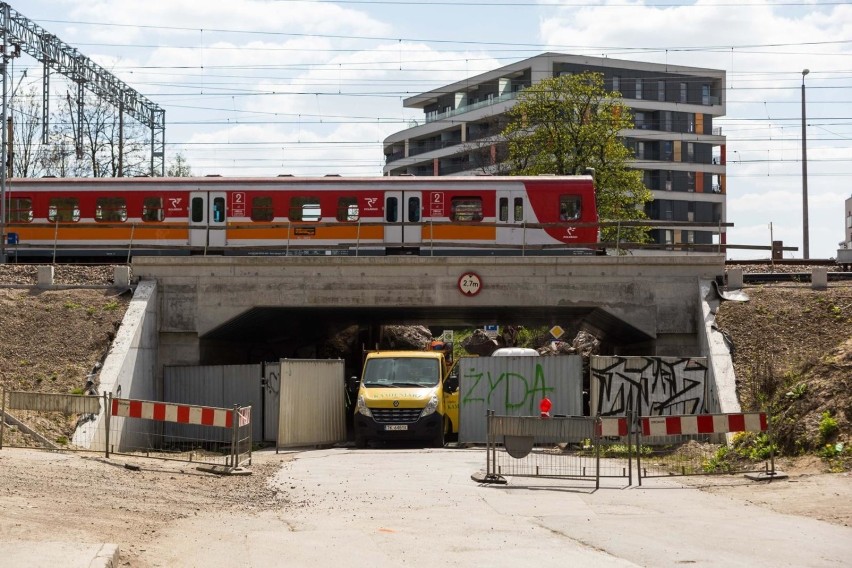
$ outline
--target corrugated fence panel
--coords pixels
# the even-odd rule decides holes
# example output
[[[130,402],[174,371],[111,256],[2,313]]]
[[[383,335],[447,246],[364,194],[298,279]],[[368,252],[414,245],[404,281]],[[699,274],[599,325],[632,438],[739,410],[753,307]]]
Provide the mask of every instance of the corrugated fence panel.
[[[50,412],[60,412],[68,414],[99,414],[101,407],[101,399],[95,396],[38,393],[18,392],[9,392],[9,408],[14,409]]]
[[[264,384],[263,397],[264,401],[263,416],[263,442],[275,442],[277,439],[279,414],[280,382],[280,362],[268,362],[263,365],[263,375]]]
[[[590,387],[590,406],[592,415],[623,415],[629,410],[635,411],[639,416],[686,415],[706,413],[707,379],[707,358],[646,357],[592,356],[590,363],[591,382]]]
[[[497,414],[511,416],[540,416],[539,403],[545,395],[552,401],[551,415],[582,416],[583,403],[582,398],[582,357],[577,355],[546,357],[525,357],[521,356],[464,358],[459,361],[460,407],[459,442],[485,443],[487,438],[487,410],[494,410]]]
[[[278,447],[285,447],[328,444],[344,441],[346,437],[345,422],[344,387],[344,362],[340,360],[300,360],[282,359],[280,371],[280,404],[278,428]]]
[[[252,440],[258,442],[262,441],[263,428],[261,383],[262,369],[260,364],[247,365],[203,366],[187,366],[165,367],[164,372],[164,402],[187,404],[223,408],[231,408],[235,405],[252,407]],[[209,440],[210,432],[201,426],[167,423],[163,423],[163,436],[192,439],[198,437]],[[220,437],[222,442],[230,442],[231,432],[221,428]]]

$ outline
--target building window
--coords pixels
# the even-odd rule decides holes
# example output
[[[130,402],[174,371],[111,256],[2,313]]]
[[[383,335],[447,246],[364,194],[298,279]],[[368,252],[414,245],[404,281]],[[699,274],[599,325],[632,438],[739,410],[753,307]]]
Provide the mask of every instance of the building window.
[[[695,190],[695,172],[687,172],[687,191],[690,192],[694,192]]]
[[[707,84],[702,84],[702,105],[711,105],[710,98],[710,86]]]
[[[576,195],[560,195],[559,199],[560,207],[560,221],[570,221],[579,219],[581,215],[581,197]]]
[[[294,197],[290,199],[289,215],[290,221],[296,221],[315,222],[321,219],[320,201],[318,197]]]
[[[32,201],[30,198],[18,197],[9,199],[9,206],[7,214],[7,222],[23,222],[30,223],[33,219]]]
[[[634,124],[635,128],[640,129],[647,129],[650,127],[646,121],[646,112],[635,112],[634,117]]]
[[[100,222],[123,222],[127,220],[127,207],[125,197],[100,197],[96,199],[95,221]]]
[[[692,112],[687,114],[688,124],[688,132],[690,133],[694,133],[695,131],[695,116]]]
[[[636,99],[642,99],[643,97],[643,83],[642,79],[636,79],[635,81]]]
[[[48,210],[48,220],[52,222],[78,222],[80,218],[79,200],[76,198],[51,198]]]
[[[663,115],[664,123],[664,130],[669,132],[672,131],[672,111],[664,111]]]
[[[359,220],[360,216],[359,209],[356,197],[340,197],[338,200],[336,220],[343,222],[354,222]]]
[[[680,85],[679,102],[684,103],[688,102],[687,92],[688,94],[687,87],[687,83],[685,82],[681,82]]]
[[[694,143],[688,141],[687,146],[687,162],[694,162]]]
[[[672,161],[673,157],[673,141],[663,141],[663,160]]]
[[[672,179],[672,172],[670,171],[666,171],[665,182],[664,190],[668,191],[672,191],[673,184]]]
[[[253,221],[270,221],[274,219],[273,201],[271,196],[257,196],[252,198],[251,219]]]
[[[657,81],[658,93],[658,101],[665,101],[665,81],[663,80],[659,80]]]
[[[612,79],[612,90],[615,91],[620,91],[620,76],[613,76]]]
[[[159,222],[163,221],[165,216],[163,206],[163,201],[162,197],[146,197],[143,199],[142,220],[146,222]]]
[[[451,206],[450,221],[482,221],[483,217],[482,208],[482,201],[480,197],[454,197],[451,202]]]
[[[645,158],[644,153],[645,155],[645,143],[639,140],[636,144],[636,158],[641,160]]]

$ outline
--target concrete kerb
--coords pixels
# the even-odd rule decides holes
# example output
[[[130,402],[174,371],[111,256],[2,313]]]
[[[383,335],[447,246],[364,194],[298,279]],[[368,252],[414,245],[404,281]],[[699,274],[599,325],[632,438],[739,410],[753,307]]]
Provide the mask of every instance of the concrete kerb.
[[[33,568],[62,566],[68,568],[113,568],[119,565],[120,557],[119,545],[112,543],[91,543],[40,541],[15,541],[13,542],[0,542],[0,556],[5,566],[25,566]]]

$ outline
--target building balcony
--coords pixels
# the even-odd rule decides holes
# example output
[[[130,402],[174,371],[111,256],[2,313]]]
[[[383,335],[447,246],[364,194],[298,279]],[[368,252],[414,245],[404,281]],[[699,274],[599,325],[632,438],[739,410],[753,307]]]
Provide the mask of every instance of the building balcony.
[[[427,113],[425,117],[426,123],[442,120],[479,109],[502,102],[515,99],[520,91],[508,93],[495,97],[474,103],[465,105],[442,113],[432,112],[434,113]]]

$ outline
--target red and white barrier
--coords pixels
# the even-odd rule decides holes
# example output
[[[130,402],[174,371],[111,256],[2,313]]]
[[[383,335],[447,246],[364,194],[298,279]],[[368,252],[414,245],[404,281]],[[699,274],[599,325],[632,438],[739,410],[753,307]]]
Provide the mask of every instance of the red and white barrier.
[[[628,425],[627,418],[623,417],[601,417],[598,426],[598,436],[611,437],[618,436],[620,437],[627,436],[628,432]]]
[[[738,414],[692,415],[640,417],[640,423],[643,436],[661,436],[707,434],[738,432],[759,432],[766,431],[768,427],[766,413],[742,413]]]
[[[148,419],[160,421],[230,428],[233,424],[233,410],[217,408],[147,401],[112,398],[111,416]],[[240,425],[247,424],[250,420],[250,414],[240,417]]]

